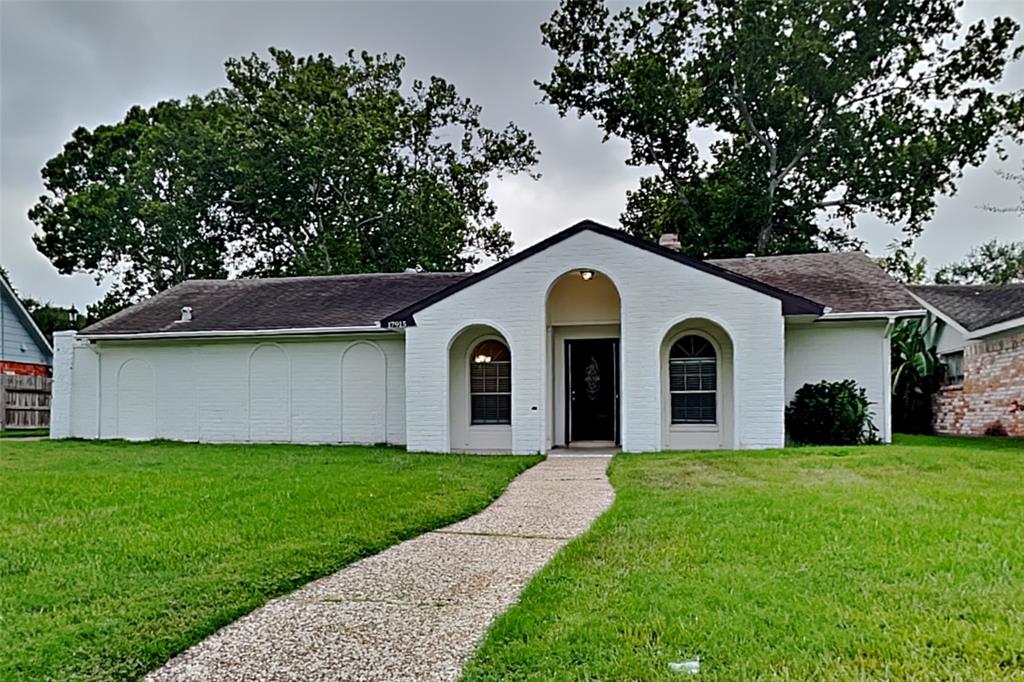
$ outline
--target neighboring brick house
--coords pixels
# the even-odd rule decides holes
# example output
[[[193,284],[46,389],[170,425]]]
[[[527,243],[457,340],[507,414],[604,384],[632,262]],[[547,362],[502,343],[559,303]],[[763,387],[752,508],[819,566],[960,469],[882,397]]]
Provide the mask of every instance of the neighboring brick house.
[[[1024,283],[1001,286],[973,286],[943,285],[910,287],[912,292],[938,320],[936,348],[946,372],[944,384],[935,398],[935,429],[940,433],[968,435],[1001,434],[1024,437]]]
[[[553,447],[619,446],[631,450],[783,447],[785,406],[803,383],[854,378],[867,391],[881,438],[891,439],[889,330],[895,318],[926,313],[908,291],[862,253],[832,253],[703,261],[586,220],[478,273],[389,273],[183,283],[81,331],[56,333],[53,437],[172,439],[200,441],[397,443],[413,451],[544,452]]]
[[[0,374],[8,374],[49,377],[51,373],[53,352],[49,343],[4,278],[0,276],[0,356]]]

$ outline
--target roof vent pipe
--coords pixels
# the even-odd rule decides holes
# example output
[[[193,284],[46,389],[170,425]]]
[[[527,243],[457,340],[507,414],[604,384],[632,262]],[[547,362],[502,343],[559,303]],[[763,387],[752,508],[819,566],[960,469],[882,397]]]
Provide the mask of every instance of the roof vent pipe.
[[[746,253],[745,256],[745,258],[752,258],[756,257],[756,254],[754,253]]]
[[[416,268],[412,267],[407,267],[409,268],[405,268],[404,273],[407,274],[417,274],[418,270]]]
[[[189,306],[181,307],[181,317],[179,322],[188,322],[192,321],[193,314],[193,308]]]
[[[678,234],[674,233],[663,233],[659,239],[659,245],[670,250],[678,252],[681,250],[681,243]]]

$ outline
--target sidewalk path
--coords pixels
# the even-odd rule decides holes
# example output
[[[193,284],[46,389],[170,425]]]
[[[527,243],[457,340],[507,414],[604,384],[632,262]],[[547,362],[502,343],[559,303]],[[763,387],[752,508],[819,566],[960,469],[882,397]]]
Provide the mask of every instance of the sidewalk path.
[[[502,496],[478,515],[402,543],[268,603],[168,662],[145,678],[154,682],[179,680],[455,680],[495,617],[515,603],[518,595],[532,577],[568,541],[586,530],[612,503],[614,494],[605,473],[609,458],[564,456],[546,460],[517,477]]]

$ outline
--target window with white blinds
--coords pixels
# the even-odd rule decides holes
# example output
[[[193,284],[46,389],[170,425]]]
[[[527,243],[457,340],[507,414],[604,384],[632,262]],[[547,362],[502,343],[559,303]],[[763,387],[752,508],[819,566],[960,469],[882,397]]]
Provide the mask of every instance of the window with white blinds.
[[[671,420],[673,424],[717,424],[717,358],[714,348],[708,340],[696,335],[688,335],[679,339],[671,348],[669,358],[669,387],[671,399]]]

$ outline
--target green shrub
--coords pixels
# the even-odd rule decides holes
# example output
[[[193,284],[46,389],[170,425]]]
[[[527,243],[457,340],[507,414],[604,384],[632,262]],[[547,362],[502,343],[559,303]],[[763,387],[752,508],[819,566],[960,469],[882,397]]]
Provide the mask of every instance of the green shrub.
[[[823,445],[849,445],[878,442],[877,431],[872,420],[873,414],[864,388],[859,386],[852,379],[838,382],[823,381],[817,384],[806,384],[798,390],[786,411],[786,426],[791,440],[796,443]]]

